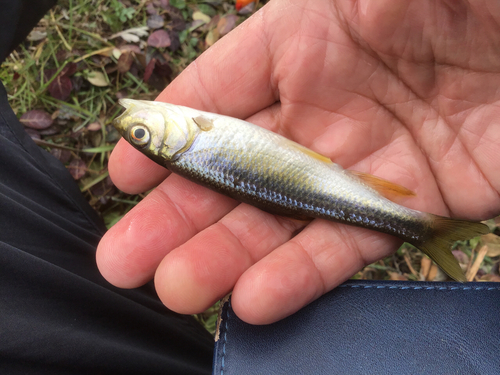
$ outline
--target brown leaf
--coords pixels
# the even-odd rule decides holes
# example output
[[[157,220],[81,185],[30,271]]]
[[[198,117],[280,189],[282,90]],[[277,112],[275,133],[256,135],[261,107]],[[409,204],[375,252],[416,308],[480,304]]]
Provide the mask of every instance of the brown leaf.
[[[426,280],[429,274],[431,268],[432,262],[430,259],[424,256],[423,256],[421,260],[421,266],[420,270],[421,278],[425,280]]]
[[[31,139],[35,140],[39,140],[41,139],[41,135],[40,134],[37,130],[30,128],[26,128],[25,130],[28,135],[29,135]]]
[[[139,46],[132,44],[126,44],[120,47],[119,48],[119,49],[122,53],[125,52],[129,51],[138,54],[142,53],[142,52]]]
[[[248,3],[248,1],[243,2],[249,4],[242,7],[238,10],[238,14],[242,15],[246,15],[251,14],[254,10],[256,4],[253,2]]]
[[[205,37],[205,42],[208,46],[212,46],[219,38],[219,33],[216,28],[208,32],[206,38]]]
[[[56,54],[55,56],[57,61],[61,63],[67,61],[70,56],[70,52],[63,48],[56,50]]]
[[[164,25],[164,19],[162,16],[157,14],[154,14],[147,18],[147,26],[151,29],[158,29],[163,27]]]
[[[84,162],[80,159],[73,159],[70,163],[68,167],[68,169],[71,174],[75,180],[78,180],[84,176],[86,172],[86,166]]]
[[[184,19],[175,18],[171,20],[170,24],[173,30],[178,31],[182,31],[186,29],[186,23],[184,20]]]
[[[128,97],[128,92],[125,90],[120,90],[118,91],[117,91],[115,96],[116,96],[117,99],[120,99]]]
[[[129,51],[124,51],[120,56],[117,63],[117,69],[119,73],[123,74],[129,71],[134,59],[133,53]]]
[[[149,46],[155,47],[158,48],[162,48],[170,46],[171,42],[170,38],[167,32],[166,31],[161,29],[162,30],[157,30],[151,34],[148,38],[147,42]]]
[[[452,253],[457,260],[460,264],[467,265],[469,262],[469,257],[463,251],[459,250],[453,250]]]
[[[431,281],[435,280],[435,279],[438,274],[438,267],[433,263],[430,268],[429,272],[426,278],[427,281]]]
[[[142,54],[136,54],[136,56],[135,56],[137,60],[143,68],[146,68],[147,64],[146,62],[147,60],[146,55]]]
[[[493,282],[500,282],[500,276],[493,274],[488,274],[484,275],[479,279],[480,281]]]
[[[61,162],[66,163],[70,160],[71,154],[71,153],[69,150],[57,148],[52,148],[50,152],[51,154],[61,161]]]
[[[390,276],[390,280],[401,280],[405,281],[409,279],[404,275],[400,274],[396,272],[388,272],[389,276]]]
[[[235,26],[238,19],[239,18],[235,15],[230,15],[232,14],[225,16],[220,19],[217,25],[217,29],[221,37],[222,36],[223,36],[230,32]]]
[[[154,68],[154,73],[163,78],[165,78],[170,79],[171,75],[172,75],[173,71],[169,64],[167,62],[163,63],[157,61]]]
[[[146,6],[146,10],[147,14],[153,15],[158,13],[156,9],[153,4],[154,3],[148,3]]]
[[[64,67],[60,73],[60,75],[70,76],[74,74],[77,70],[77,64],[72,62],[70,63],[69,63]]]
[[[156,63],[156,59],[154,58],[152,58],[145,68],[144,78],[143,78],[146,83],[150,78],[152,74]]]
[[[72,84],[71,79],[66,75],[59,74],[50,84],[48,87],[48,90],[51,96],[59,100],[64,101],[69,98],[73,87]]]
[[[171,42],[169,49],[174,52],[179,49],[181,45],[178,32],[174,30],[170,30],[169,33],[170,38]]]
[[[27,112],[21,116],[20,121],[22,123],[27,127],[34,129],[39,129],[39,130],[48,128],[52,125],[53,121],[52,117],[46,112],[41,110],[32,110]]]
[[[101,124],[98,122],[92,122],[94,123],[90,123],[87,127],[87,130],[92,131],[96,131],[101,130]]]
[[[500,237],[494,234],[490,233],[489,234],[483,235],[481,238],[481,243],[487,246],[487,251],[486,256],[493,257],[495,257],[500,256]]]

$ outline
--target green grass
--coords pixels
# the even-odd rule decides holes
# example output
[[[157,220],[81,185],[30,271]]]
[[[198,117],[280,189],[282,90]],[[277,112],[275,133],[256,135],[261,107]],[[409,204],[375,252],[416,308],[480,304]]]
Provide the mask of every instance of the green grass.
[[[110,126],[112,120],[120,111],[117,101],[119,97],[128,97],[153,100],[167,84],[208,47],[205,41],[207,34],[217,27],[217,22],[207,25],[193,25],[193,12],[201,11],[213,18],[236,14],[233,1],[213,1],[209,3],[198,0],[185,0],[170,1],[171,8],[156,7],[157,14],[164,18],[166,30],[176,29],[178,44],[176,48],[153,48],[146,45],[147,38],[155,30],[145,29],[145,36],[134,42],[128,42],[114,34],[128,29],[147,26],[149,14],[152,6],[143,1],[95,0],[77,1],[63,0],[41,20],[36,30],[46,34],[45,38],[23,43],[6,61],[0,68],[0,78],[6,86],[10,103],[18,117],[34,109],[43,110],[54,118],[54,123],[49,129],[41,131],[30,131],[37,136],[36,143],[50,151],[56,149],[69,151],[71,155],[63,155],[63,162],[69,165],[72,161],[77,160],[85,163],[86,173],[77,179],[81,189],[96,210],[101,214],[108,225],[115,223],[119,217],[129,210],[140,196],[129,198],[112,187],[107,177],[107,161],[111,150],[119,137],[116,131]],[[165,76],[154,73],[155,83],[144,81],[146,65],[152,56],[170,68],[172,74]],[[120,50],[131,44],[136,50],[131,68],[118,71]],[[64,88],[58,81],[68,69],[72,70],[66,76],[74,87],[69,96],[63,98],[50,92],[53,86]],[[88,79],[96,75],[101,75],[104,86],[99,86]],[[99,130],[89,130],[89,126],[96,123],[100,126]],[[248,17],[239,15],[238,23]]]

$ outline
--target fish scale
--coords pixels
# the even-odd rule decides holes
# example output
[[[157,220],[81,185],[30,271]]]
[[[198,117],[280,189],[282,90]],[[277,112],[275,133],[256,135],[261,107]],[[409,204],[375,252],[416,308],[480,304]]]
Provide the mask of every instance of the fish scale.
[[[422,222],[422,213],[398,205],[382,197],[372,189],[361,184],[338,167],[332,167],[300,152],[276,145],[276,140],[268,134],[259,137],[259,129],[241,129],[231,132],[224,129],[225,125],[216,123],[222,129],[216,133],[211,131],[200,133],[190,149],[183,153],[176,161],[169,164],[168,169],[183,175],[196,182],[203,181],[204,185],[241,201],[258,207],[268,212],[296,218],[318,218],[349,223],[395,235],[407,241],[421,241],[429,224]],[[238,151],[245,148],[245,154]],[[270,145],[276,146],[270,150]],[[246,134],[247,130],[253,134]]]

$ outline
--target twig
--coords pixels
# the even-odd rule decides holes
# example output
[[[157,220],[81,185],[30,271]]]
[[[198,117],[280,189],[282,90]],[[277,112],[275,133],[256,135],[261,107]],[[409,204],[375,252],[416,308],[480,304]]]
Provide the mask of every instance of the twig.
[[[406,250],[405,249],[404,258],[405,262],[408,267],[410,271],[417,279],[419,278],[418,274],[411,264],[411,260]]]
[[[478,272],[481,265],[488,250],[488,247],[485,245],[481,247],[471,268],[467,271],[466,278],[469,281],[473,281]]]
[[[108,46],[110,47],[105,47],[95,51],[89,53],[74,60],[74,63],[77,63],[89,57],[99,54],[101,54],[112,51],[115,47],[113,46]]]

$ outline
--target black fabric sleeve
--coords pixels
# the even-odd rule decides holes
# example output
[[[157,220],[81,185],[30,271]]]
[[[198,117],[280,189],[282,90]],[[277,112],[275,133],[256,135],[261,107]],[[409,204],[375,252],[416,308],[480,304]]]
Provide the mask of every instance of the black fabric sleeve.
[[[168,310],[159,300],[151,283],[141,288],[130,290],[122,290],[109,285],[99,273],[95,261],[95,248],[104,231],[103,223],[85,200],[65,167],[47,152],[38,148],[26,133],[8,104],[4,87],[0,85],[0,374],[206,374],[211,372],[213,339],[192,317],[179,315]],[[0,0],[0,56],[4,57],[17,41],[22,39],[53,1],[32,1]]]
[[[8,54],[24,40],[43,15],[56,3],[56,0],[0,0],[0,35],[2,39],[0,42],[0,63],[5,59]]]

